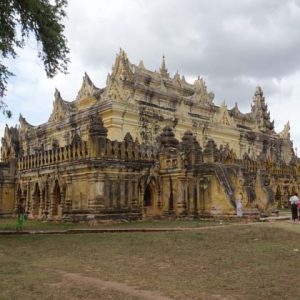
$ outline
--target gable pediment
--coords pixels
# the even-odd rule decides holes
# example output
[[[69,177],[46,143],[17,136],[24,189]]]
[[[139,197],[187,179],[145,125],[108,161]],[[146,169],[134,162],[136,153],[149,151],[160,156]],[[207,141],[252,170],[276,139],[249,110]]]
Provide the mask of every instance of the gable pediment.
[[[227,108],[227,105],[223,102],[218,111],[214,114],[213,119],[214,122],[223,126],[234,127],[236,127],[236,124],[234,120],[230,115]]]

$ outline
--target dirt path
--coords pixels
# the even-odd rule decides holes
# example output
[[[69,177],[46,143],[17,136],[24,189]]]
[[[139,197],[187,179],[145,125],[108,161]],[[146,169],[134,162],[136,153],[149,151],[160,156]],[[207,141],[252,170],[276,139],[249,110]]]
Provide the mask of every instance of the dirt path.
[[[21,232],[11,231],[6,230],[0,231],[0,235],[18,235],[22,234],[24,235],[33,234],[37,235],[44,234],[74,234],[97,233],[109,233],[144,232],[172,232],[199,231],[203,231],[213,229],[225,228],[229,228],[233,226],[249,226],[273,224],[287,224],[300,225],[300,222],[294,222],[287,220],[282,220],[278,221],[274,220],[272,220],[265,222],[258,222],[223,224],[221,223],[218,225],[198,227],[160,227],[162,228],[157,227],[153,228],[149,227],[135,228],[120,228],[122,227],[116,228],[109,228],[87,229],[79,229],[57,230],[29,230]]]
[[[116,282],[110,281],[105,281],[98,278],[84,276],[80,274],[74,273],[67,273],[62,271],[60,272],[69,283],[70,281],[76,285],[83,285],[87,287],[99,289],[103,290],[104,289],[108,289],[117,291],[125,294],[132,297],[137,297],[141,299],[150,300],[172,300],[170,298],[163,296],[158,293],[153,291],[141,290],[135,287],[127,285],[123,283]]]

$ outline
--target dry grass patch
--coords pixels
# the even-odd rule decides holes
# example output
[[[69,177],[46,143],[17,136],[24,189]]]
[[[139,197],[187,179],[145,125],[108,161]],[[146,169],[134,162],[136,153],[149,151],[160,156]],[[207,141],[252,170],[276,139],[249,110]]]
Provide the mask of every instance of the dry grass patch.
[[[140,233],[71,235],[19,236],[1,237],[0,242],[0,299],[136,299],[147,299],[142,296],[132,295],[125,290],[115,289],[110,286],[89,286],[79,280],[75,283],[70,278],[66,281],[66,274],[73,274],[79,278],[89,278],[93,281],[118,283],[137,290],[145,291],[150,294],[173,299],[297,299],[300,292],[299,280],[300,276],[300,253],[294,251],[299,245],[299,234],[278,228],[273,228],[268,224],[247,226],[229,226],[212,229],[204,229],[198,232]]]

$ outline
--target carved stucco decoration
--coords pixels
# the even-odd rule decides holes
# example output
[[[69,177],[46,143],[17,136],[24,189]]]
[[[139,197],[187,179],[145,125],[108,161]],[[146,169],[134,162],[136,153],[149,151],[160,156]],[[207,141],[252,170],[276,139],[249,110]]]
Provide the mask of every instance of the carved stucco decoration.
[[[198,77],[198,78],[194,83],[194,93],[192,96],[188,97],[188,99],[192,100],[193,103],[198,104],[209,104],[209,105],[213,104],[214,94],[213,92],[208,93],[206,84],[202,78]]]
[[[17,163],[13,177],[17,185],[11,187],[13,192],[18,184],[22,186],[22,194],[27,199],[33,196],[34,181],[41,176],[47,178],[47,190],[51,195],[57,179],[62,199],[66,193],[67,202],[64,213],[76,216],[79,207],[88,212],[102,212],[103,205],[114,214],[123,211],[126,215],[129,207],[142,210],[145,186],[137,187],[142,175],[156,176],[161,185],[161,193],[157,195],[157,203],[168,209],[171,194],[174,199],[171,212],[180,215],[186,212],[187,206],[182,205],[183,198],[192,207],[195,203],[191,199],[201,199],[202,195],[198,193],[197,188],[201,178],[210,178],[211,185],[206,189],[207,213],[213,207],[219,207],[220,211],[232,213],[234,209],[227,200],[243,191],[253,208],[260,199],[264,205],[273,203],[269,187],[276,191],[274,184],[284,186],[284,179],[290,190],[292,184],[298,184],[290,180],[299,169],[297,158],[293,153],[292,144],[289,134],[289,123],[280,134],[273,132],[268,110],[261,89],[256,90],[252,112],[245,114],[239,111],[237,105],[230,111],[224,103],[219,107],[213,104],[213,94],[208,92],[204,81],[199,77],[194,84],[187,83],[177,72],[173,78],[169,76],[164,60],[159,72],[147,70],[141,62],[137,67],[131,64],[123,50],[120,50],[105,89],[98,89],[85,73],[82,85],[74,102],[64,101],[57,90],[55,94],[54,109],[49,122],[38,126],[32,126],[21,116],[20,127],[16,129],[19,135],[20,149],[18,159],[13,158]],[[12,133],[7,130],[2,144],[3,154],[8,156],[7,148],[13,146]],[[55,203],[55,192],[49,199],[51,208]],[[259,181],[255,174],[259,168],[266,174],[259,175]],[[270,175],[271,183],[264,180],[263,176]],[[65,179],[68,187],[64,193]],[[282,173],[273,173],[276,168]],[[194,208],[186,213],[195,213]],[[40,183],[40,192],[44,183]],[[278,183],[273,180],[277,176]]]
[[[55,88],[55,92],[54,97],[55,99],[53,103],[53,110],[51,115],[50,116],[49,121],[61,121],[63,120],[73,112],[76,110],[73,108],[73,104],[62,99],[60,92],[56,89]]]
[[[284,125],[284,129],[279,133],[279,136],[284,139],[290,139],[290,124],[288,120],[287,124]]]
[[[230,116],[228,111],[227,106],[224,101],[217,112],[215,114],[213,117],[213,122],[217,123],[223,126],[236,127],[236,125],[234,119]]]
[[[101,94],[103,93],[104,89],[100,89],[95,86],[91,80],[87,73],[85,73],[83,78],[82,85],[78,93],[75,101],[76,105],[79,110],[88,108],[95,104],[100,97]]]
[[[132,81],[133,79],[133,68],[129,61],[127,57],[127,55],[124,50],[120,49],[120,51],[118,55],[116,56],[116,60],[112,70],[112,74],[111,75],[115,80],[128,81]]]

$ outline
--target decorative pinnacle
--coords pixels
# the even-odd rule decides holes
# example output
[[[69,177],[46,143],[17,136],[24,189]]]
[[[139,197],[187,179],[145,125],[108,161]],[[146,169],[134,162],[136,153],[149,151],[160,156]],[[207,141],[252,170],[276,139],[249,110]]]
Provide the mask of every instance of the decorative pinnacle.
[[[165,56],[163,54],[163,58],[161,68],[162,70],[166,70],[165,60]]]
[[[162,65],[161,63],[160,73],[164,76],[168,77],[169,75],[168,71],[166,67],[165,61],[165,57],[163,54]]]
[[[61,95],[58,89],[56,87],[55,89],[55,93],[54,94],[55,100],[60,100],[61,98],[62,100]]]

